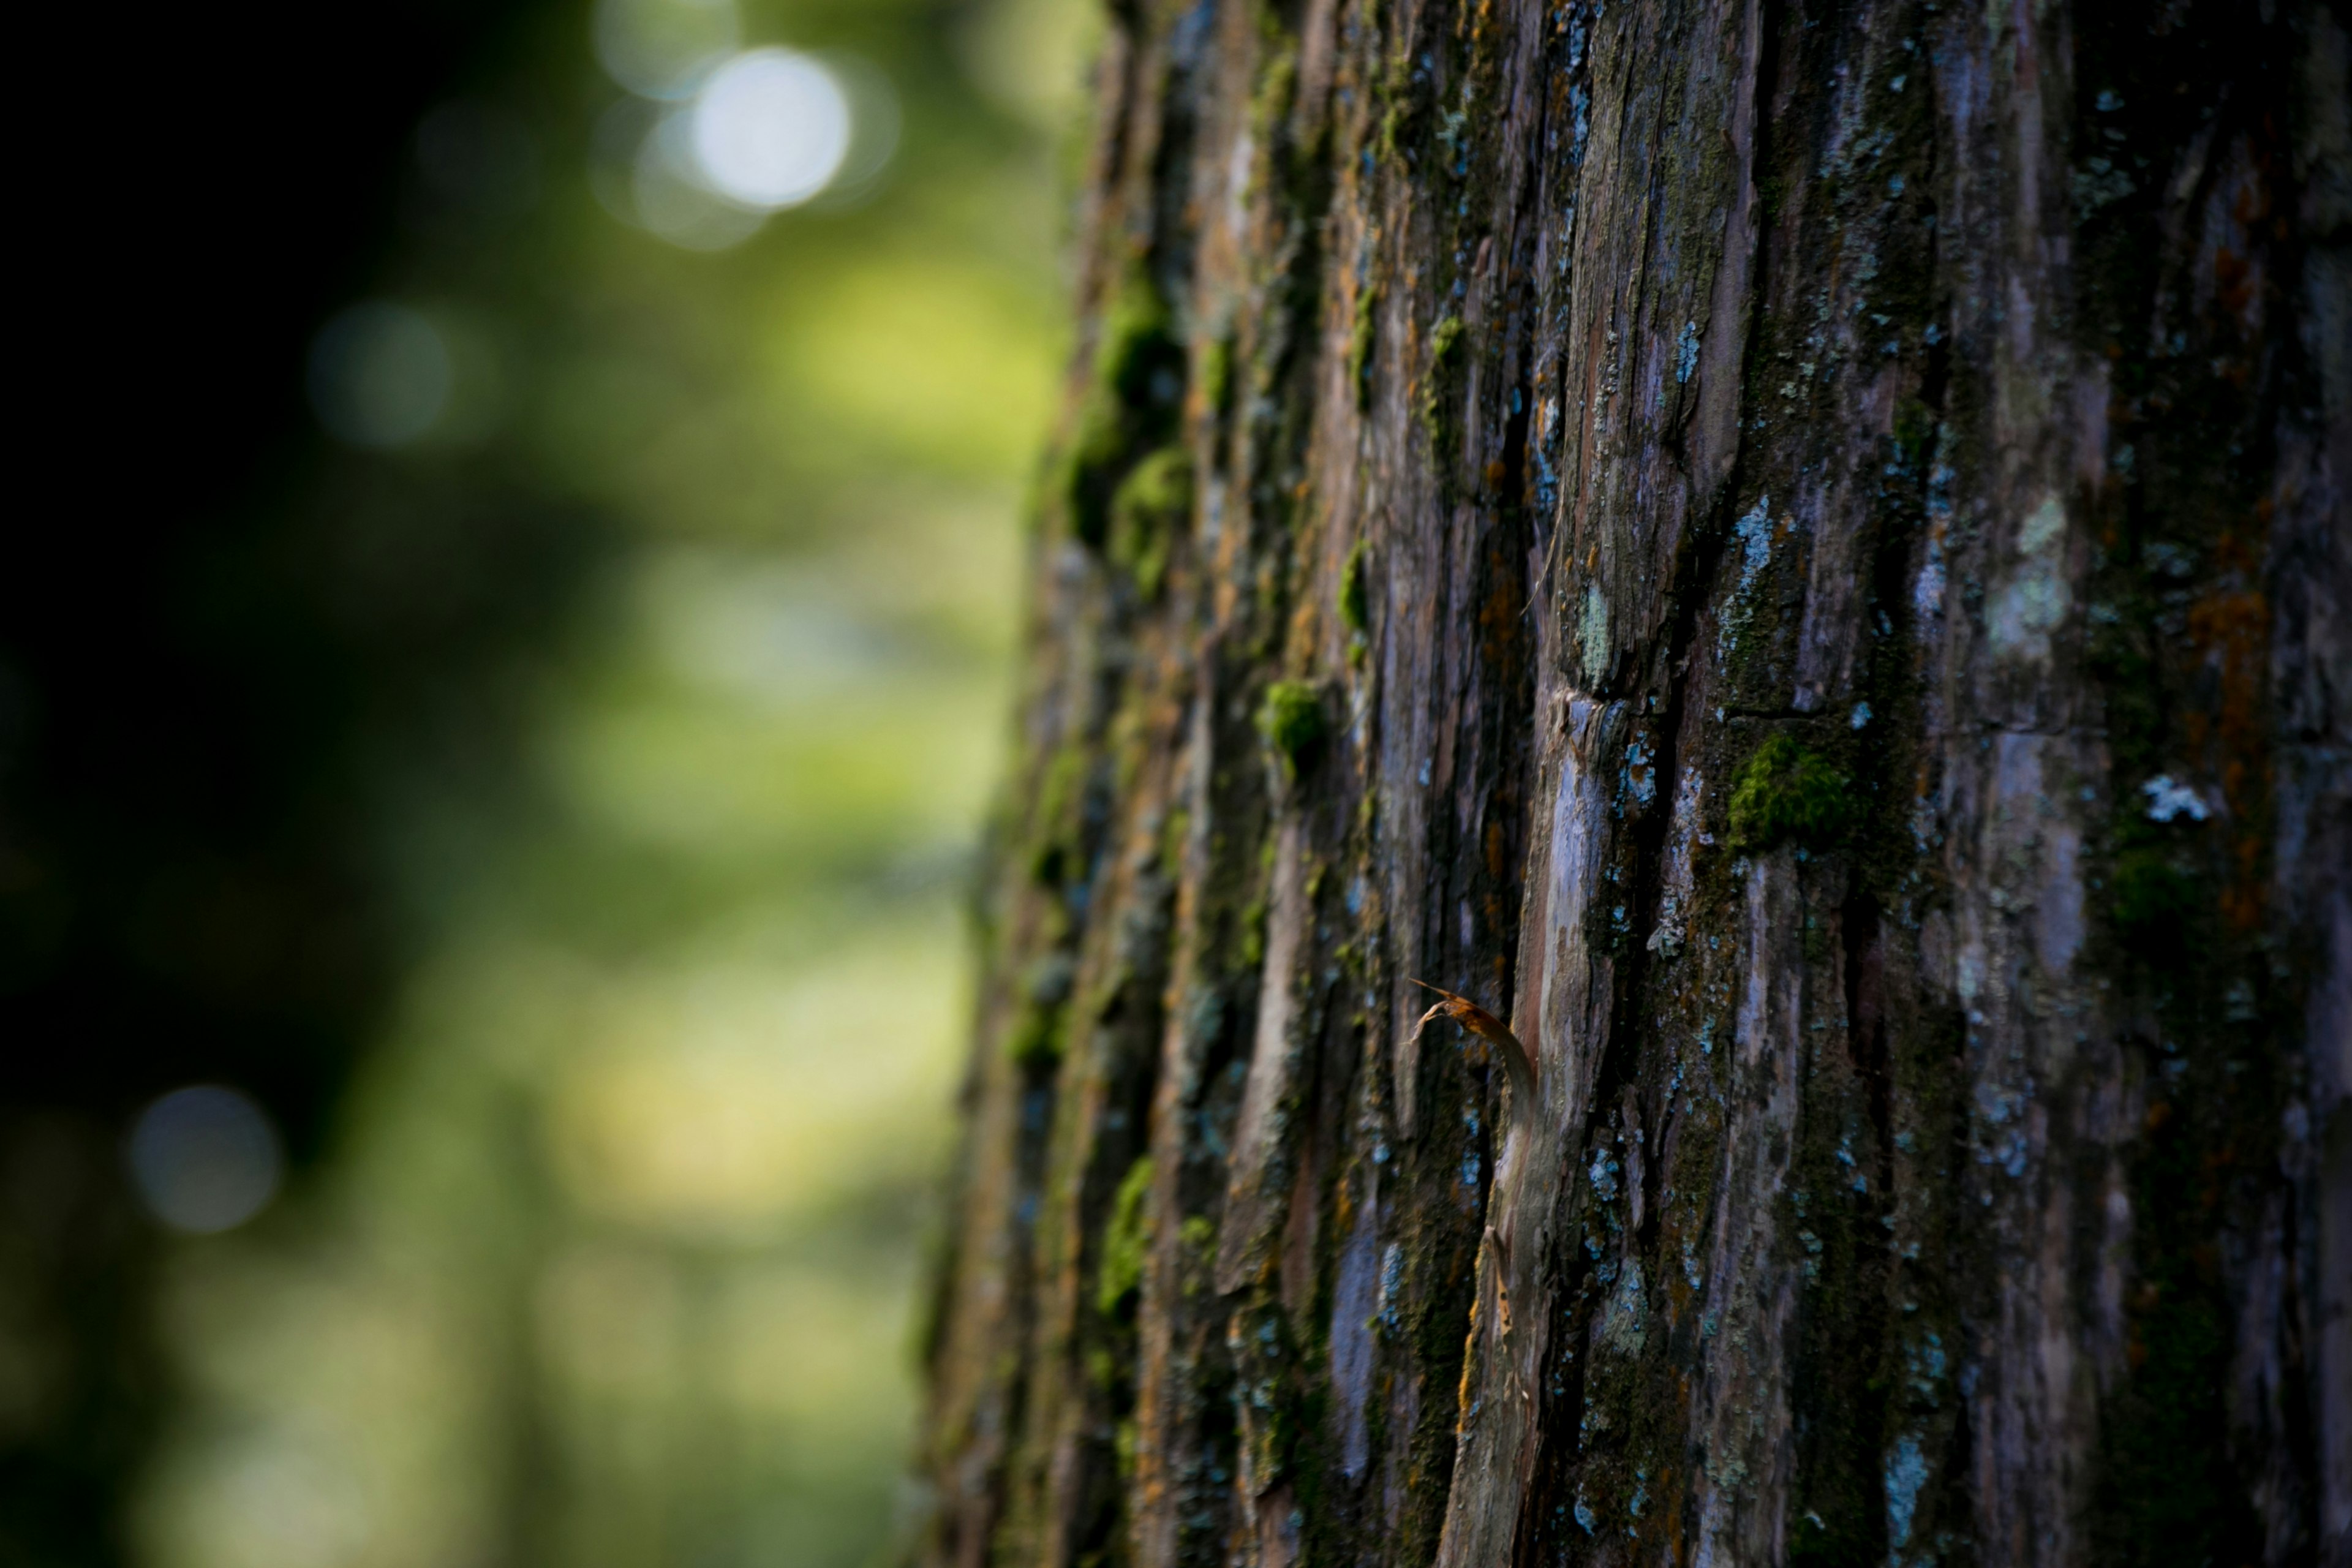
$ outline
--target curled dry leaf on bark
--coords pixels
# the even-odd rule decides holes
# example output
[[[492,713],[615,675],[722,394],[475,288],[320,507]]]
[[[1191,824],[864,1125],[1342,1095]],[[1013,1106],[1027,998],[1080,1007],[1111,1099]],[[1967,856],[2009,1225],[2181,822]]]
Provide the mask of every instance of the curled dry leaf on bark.
[[[1445,1016],[1496,1050],[1508,1071],[1517,1102],[1524,1113],[1532,1111],[1538,1091],[1539,1071],[1527,1049],[1504,1024],[1466,998],[1416,979],[1412,983],[1436,994],[1442,999],[1424,1012],[1413,1026],[1416,1037],[1433,1019]]]
[[[2338,7],[1756,0],[1136,0],[1111,14],[1077,204],[1082,342],[1037,496],[1020,755],[977,904],[983,965],[960,1157],[925,1348],[930,1384],[914,1556],[937,1564],[2344,1563],[2352,1542],[2352,49]]]

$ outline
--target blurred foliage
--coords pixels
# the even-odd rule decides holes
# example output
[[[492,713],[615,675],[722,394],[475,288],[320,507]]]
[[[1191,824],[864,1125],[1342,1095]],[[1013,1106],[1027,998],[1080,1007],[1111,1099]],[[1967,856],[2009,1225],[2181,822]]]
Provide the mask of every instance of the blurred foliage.
[[[966,1020],[961,893],[1005,735],[1021,545],[1015,517],[1065,359],[1059,158],[1092,24],[1084,1],[773,0],[745,6],[744,42],[851,52],[888,79],[905,117],[896,158],[868,190],[781,214],[735,248],[697,254],[616,220],[592,194],[598,122],[623,96],[596,68],[584,5],[535,5],[451,52],[446,97],[407,137],[372,269],[310,310],[384,299],[430,321],[451,352],[449,411],[415,445],[374,453],[305,437],[226,495],[269,525],[220,529],[169,561],[173,593],[225,661],[212,710],[248,703],[262,748],[294,724],[315,739],[247,763],[271,822],[316,820],[324,892],[296,899],[231,855],[157,855],[137,897],[153,968],[181,974],[144,1026],[166,1031],[207,988],[276,992],[314,969],[266,956],[306,942],[375,977],[339,984],[310,1068],[298,1030],[274,1047],[316,1087],[293,1093],[234,1046],[208,1056],[152,1040],[112,1099],[84,1097],[104,1138],[156,1089],[205,1076],[244,1082],[288,1125],[298,1170],[277,1205],[227,1236],[175,1240],[106,1289],[151,1300],[171,1391],[129,1515],[133,1556],[158,1568],[864,1563],[887,1543],[914,1412],[909,1316],[925,1205],[943,1157]],[[467,170],[431,128],[487,121],[507,129],[505,163]],[[65,1004],[93,980],[56,970],[17,986]],[[0,1429],[22,1339],[0,1315]],[[363,1046],[349,1080],[325,1061],[346,1034]],[[35,668],[16,678],[43,693],[70,683]]]

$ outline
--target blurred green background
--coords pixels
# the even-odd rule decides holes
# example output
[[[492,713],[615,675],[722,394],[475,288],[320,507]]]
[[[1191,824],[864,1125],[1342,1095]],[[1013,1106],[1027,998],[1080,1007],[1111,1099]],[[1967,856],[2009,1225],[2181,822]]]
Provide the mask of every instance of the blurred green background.
[[[72,1527],[27,1521],[75,1465],[115,1552],[153,1568],[869,1563],[922,1505],[902,1481],[917,1401],[911,1340],[926,1229],[950,1141],[968,1000],[965,889],[1009,733],[1024,497],[1066,355],[1066,172],[1096,20],[1086,0],[564,0],[453,32],[393,158],[358,172],[373,215],[310,316],[302,352],[268,363],[306,421],[222,490],[198,542],[133,542],[171,563],[158,594],[219,670],[204,701],[254,714],[227,804],[184,832],[142,805],[103,805],[138,758],[73,746],[79,690],[29,633],[0,662],[36,713],[0,840],[14,1020],[27,1028],[107,994],[147,997],[103,1089],[13,1085],[0,1246],[0,1423],[21,1561],[79,1561]],[[284,1152],[284,1176],[245,1190],[155,1131],[157,1097],[186,1082],[230,1087]],[[774,92],[736,129],[734,188],[704,107],[731,58],[765,47],[837,89],[852,126],[845,151]],[[106,1173],[56,1174],[152,1147],[114,1208]],[[804,201],[791,163],[839,155],[829,182]],[[89,1319],[59,1280],[77,1267],[110,1305]],[[136,851],[100,857],[114,820],[142,823]],[[306,983],[330,1000],[279,1027]],[[310,880],[254,867],[331,865]],[[365,73],[363,37],[334,66]]]

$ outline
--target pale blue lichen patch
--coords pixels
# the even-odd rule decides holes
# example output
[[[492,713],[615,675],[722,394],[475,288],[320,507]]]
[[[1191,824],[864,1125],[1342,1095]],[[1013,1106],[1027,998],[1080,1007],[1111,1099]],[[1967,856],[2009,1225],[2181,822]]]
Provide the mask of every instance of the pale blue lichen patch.
[[[1595,1153],[1588,1173],[1596,1198],[1604,1204],[1613,1201],[1618,1192],[1617,1174],[1619,1167],[1616,1158],[1604,1150]]]
[[[1769,513],[1769,495],[1759,497],[1755,506],[1735,522],[1734,530],[1742,550],[1740,590],[1744,593],[1751,586],[1756,577],[1769,560],[1771,550],[1771,526]]]
[[[1931,1407],[1936,1404],[1946,1375],[1947,1359],[1938,1333],[1929,1331],[1922,1343],[1907,1347],[1906,1354],[1907,1380],[1917,1397]]]
[[[1627,1357],[1639,1356],[1646,1343],[1646,1317],[1643,1274],[1638,1260],[1628,1260],[1618,1278],[1600,1338],[1603,1345]]]
[[[1588,684],[1598,685],[1612,663],[1610,641],[1610,615],[1607,601],[1598,584],[1588,584],[1580,615],[1578,634],[1582,652],[1582,667]]]
[[[1993,651],[2001,657],[2039,663],[2050,658],[2050,636],[2063,622],[2072,602],[2072,591],[2063,569],[2063,548],[2067,529],[2064,510],[2057,497],[2046,497],[2021,527],[2016,544],[2019,563],[1988,606],[1986,616],[1987,635]]]
[[[1927,1479],[1927,1463],[1916,1436],[1907,1433],[1898,1438],[1885,1462],[1884,1479],[1889,1544],[1899,1549],[1908,1543],[1915,1521],[1918,1497]]]
[[[2147,819],[2159,823],[2170,823],[2183,816],[2199,823],[2207,820],[2210,812],[2203,799],[2193,787],[2176,782],[2169,774],[2159,774],[2141,785],[2142,793],[2148,797]]]
[[[1391,1242],[1383,1252],[1374,1317],[1381,1331],[1392,1339],[1402,1339],[1404,1330],[1401,1304],[1404,1256],[1402,1245]]]
[[[1622,775],[1623,791],[1638,805],[1647,805],[1655,796],[1655,753],[1637,737],[1628,744]]]

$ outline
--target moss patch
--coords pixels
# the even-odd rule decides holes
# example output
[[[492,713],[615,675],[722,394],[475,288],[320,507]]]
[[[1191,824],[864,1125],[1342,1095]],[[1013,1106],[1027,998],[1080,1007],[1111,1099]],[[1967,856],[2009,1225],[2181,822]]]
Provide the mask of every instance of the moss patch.
[[[1105,1317],[1116,1317],[1139,1290],[1150,1232],[1147,1207],[1153,1164],[1148,1155],[1137,1159],[1127,1172],[1117,1192],[1104,1236],[1096,1300],[1098,1311]]]
[[[2184,929],[2198,911],[2199,901],[2196,882],[2159,847],[2136,846],[2116,854],[2111,881],[2111,909],[2118,937],[2135,952],[2154,949],[2168,952],[2178,947]]]
[[[1108,510],[1106,500],[1112,474],[1124,453],[1128,441],[1124,412],[1116,398],[1099,385],[1089,391],[1081,405],[1077,429],[1064,466],[1060,487],[1073,533],[1089,547],[1100,548],[1108,533]]]
[[[1463,323],[1458,316],[1447,315],[1432,331],[1429,363],[1423,382],[1418,413],[1440,473],[1450,471],[1449,437],[1455,424],[1451,416],[1453,392],[1464,354],[1462,345]]]
[[[1172,405],[1181,385],[1182,353],[1173,335],[1170,313],[1155,285],[1139,269],[1131,272],[1106,311],[1097,365],[1101,381],[1124,403],[1132,407]]]
[[[1300,681],[1276,681],[1268,688],[1258,716],[1260,731],[1291,768],[1300,771],[1311,764],[1328,737],[1328,722],[1321,695],[1313,685]]]
[[[1073,534],[1091,548],[1102,549],[1110,535],[1116,489],[1136,454],[1165,440],[1173,432],[1184,386],[1185,357],[1164,300],[1145,270],[1136,267],[1105,308],[1092,383],[1085,395],[1059,485]]]
[[[1057,1067],[1062,1058],[1064,1009],[1061,1005],[1033,1003],[1024,1007],[1006,1041],[1007,1057],[1024,1073],[1042,1076]]]
[[[1108,549],[1113,561],[1129,573],[1144,598],[1156,598],[1162,584],[1172,541],[1190,517],[1193,494],[1192,459],[1181,445],[1169,445],[1142,458],[1120,483],[1110,505]]]
[[[1368,284],[1358,291],[1347,362],[1347,371],[1360,413],[1369,411],[1371,401],[1371,373],[1376,344],[1377,313],[1381,293],[1377,285]]]
[[[1849,819],[1849,776],[1828,759],[1782,734],[1767,740],[1738,773],[1729,805],[1731,847],[1742,853],[1759,853],[1790,840],[1810,847],[1822,847],[1839,837]]]

